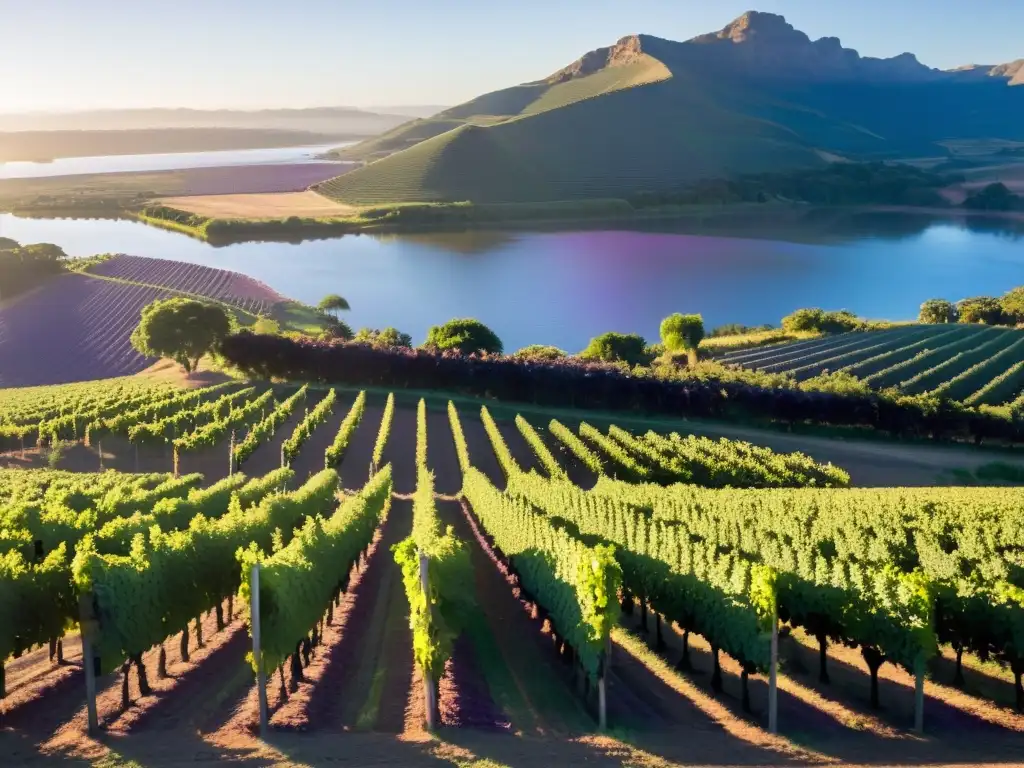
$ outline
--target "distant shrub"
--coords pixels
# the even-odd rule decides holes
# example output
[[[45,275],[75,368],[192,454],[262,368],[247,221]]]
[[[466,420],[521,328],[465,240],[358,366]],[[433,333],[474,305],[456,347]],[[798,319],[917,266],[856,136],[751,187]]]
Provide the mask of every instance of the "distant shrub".
[[[442,351],[455,350],[467,355],[480,352],[499,354],[503,351],[502,342],[494,332],[478,320],[469,318],[452,319],[442,325],[430,327],[424,347]]]
[[[674,313],[663,320],[660,326],[661,339],[666,351],[670,353],[676,353],[685,352],[691,363],[697,362],[697,350],[705,334],[702,315],[696,314],[685,315],[678,313]]]
[[[1000,303],[1005,322],[1015,324],[1024,323],[1024,286],[1011,290],[1000,299]]]
[[[775,330],[771,324],[765,324],[758,326],[748,326],[736,323],[732,323],[715,327],[707,334],[707,338],[715,338],[767,332]]]
[[[1003,311],[1000,301],[991,297],[972,297],[958,302],[956,306],[961,323],[974,323],[992,325],[999,325],[1003,320]]]
[[[782,319],[782,328],[786,331],[795,333],[799,332],[840,333],[851,331],[861,327],[863,322],[853,314],[845,310],[837,311],[826,311],[819,308],[805,308],[798,310]]]
[[[338,339],[347,341],[353,339],[353,332],[350,326],[343,320],[328,317],[329,321],[317,338],[324,340]]]
[[[378,347],[412,347],[412,340],[411,335],[403,333],[392,327],[387,327],[381,330],[366,328],[362,328],[355,334],[354,341],[360,343],[366,343]]]
[[[926,301],[921,305],[919,315],[919,322],[924,323],[932,324],[955,323],[959,318],[959,314],[956,307],[952,302],[942,299],[931,299]]]
[[[837,371],[835,372],[827,372],[800,382],[798,386],[801,390],[809,392],[822,392],[841,395],[854,395],[869,396],[874,392],[869,384],[849,372]]]
[[[1004,183],[999,182],[990,184],[983,189],[969,196],[963,203],[963,207],[974,210],[1005,211],[1019,210],[1024,209],[1024,199],[1013,193]]]
[[[568,353],[556,347],[547,345],[538,345],[530,345],[521,349],[514,353],[514,357],[522,359],[547,360],[555,360],[567,357]]]
[[[636,334],[625,334],[614,332],[608,332],[592,339],[585,350],[579,356],[588,360],[596,360],[604,362],[623,362],[632,367],[649,365],[652,359],[648,352],[646,342],[643,337]]]

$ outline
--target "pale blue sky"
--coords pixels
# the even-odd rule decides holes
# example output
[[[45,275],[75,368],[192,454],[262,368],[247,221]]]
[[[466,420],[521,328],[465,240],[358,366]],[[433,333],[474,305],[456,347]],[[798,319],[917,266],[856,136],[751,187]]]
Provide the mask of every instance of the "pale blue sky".
[[[454,104],[487,91],[546,76],[591,49],[638,31],[678,40],[720,28],[749,8],[780,13],[812,37],[835,36],[864,55],[888,56],[911,50],[927,65],[945,68],[971,62],[998,63],[1024,57],[1024,2],[1017,0],[597,0],[297,0],[0,0],[0,111],[160,106],[215,107]]]

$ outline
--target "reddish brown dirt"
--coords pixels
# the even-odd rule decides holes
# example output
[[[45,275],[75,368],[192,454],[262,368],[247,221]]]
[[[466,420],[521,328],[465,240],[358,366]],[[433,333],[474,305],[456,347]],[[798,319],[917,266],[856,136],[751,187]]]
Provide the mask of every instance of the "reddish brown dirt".
[[[550,637],[541,634],[541,623],[530,618],[528,605],[517,597],[515,580],[495,553],[478,533],[476,525],[457,502],[440,503],[438,509],[443,522],[454,527],[456,534],[469,548],[473,569],[477,604],[483,607],[491,635],[498,646],[503,659],[514,675],[524,666],[540,667],[552,685],[568,684],[569,674],[553,649]],[[530,701],[526,691],[520,686],[520,693],[526,698],[530,716],[530,722],[513,722],[512,726],[518,731],[537,734],[556,732],[566,734],[575,730],[568,719],[563,718],[539,701]]]
[[[4,668],[6,680],[6,697],[0,700],[0,729],[21,719],[32,719],[32,708],[46,707],[48,701],[65,697],[84,690],[84,679],[81,663],[82,656],[80,638],[76,635],[64,638],[63,645],[64,664],[50,663],[47,645],[35,650],[7,663]]]
[[[334,621],[308,673],[311,683],[300,688],[300,692],[272,718],[272,725],[292,729],[336,730],[355,727],[370,690],[379,659],[386,658],[394,667],[399,667],[402,656],[401,649],[383,643],[383,616],[374,609],[390,600],[406,600],[401,591],[400,574],[389,549],[412,529],[409,502],[395,502],[363,570],[352,582],[334,616]],[[246,711],[232,721],[235,725],[255,723],[255,691],[246,703]],[[276,705],[277,679],[275,675],[269,689],[272,706]],[[409,686],[410,660],[408,664],[401,664],[405,671],[405,692]],[[400,730],[404,724],[405,695],[399,695],[402,712]],[[411,639],[405,639],[406,654],[411,657]]]
[[[446,664],[445,673],[440,683],[439,704],[442,725],[449,727],[468,727],[480,729],[507,731],[512,725],[493,700],[478,666],[473,645],[466,635],[461,635],[454,643],[451,657]]]
[[[129,695],[132,703],[127,710],[120,709],[122,676],[118,671],[97,680],[97,706],[101,724],[106,733],[127,734],[138,723],[175,708],[188,707],[187,702],[200,690],[205,690],[204,681],[219,668],[223,669],[233,653],[239,658],[245,653],[243,648],[232,649],[232,643],[238,645],[236,637],[240,635],[244,638],[244,629],[237,619],[223,631],[217,632],[213,612],[203,619],[205,648],[196,650],[194,632],[190,638],[190,662],[182,663],[178,652],[180,633],[166,642],[168,678],[161,680],[156,677],[158,649],[149,650],[143,657],[153,695],[142,697],[138,688],[138,680],[134,665],[129,676]],[[41,697],[24,703],[5,717],[5,725],[19,732],[23,738],[33,743],[47,742],[48,747],[56,747],[76,741],[84,733],[86,721],[83,687],[62,685]],[[84,680],[79,674],[75,680]]]
[[[926,684],[926,738],[916,737],[909,729],[913,721],[913,690],[911,677],[885,664],[881,674],[889,667],[892,678],[905,677],[904,681],[882,679],[881,692],[883,711],[873,711],[868,705],[869,678],[862,661],[859,668],[847,662],[860,659],[859,651],[843,648],[829,650],[830,685],[817,683],[817,650],[784,638],[779,645],[784,672],[779,676],[779,732],[792,742],[846,763],[877,763],[926,764],[946,761],[972,763],[979,759],[973,736],[984,739],[986,759],[1024,761],[1024,746],[1018,732],[957,710],[935,697],[932,684]],[[733,717],[764,728],[767,724],[767,678],[752,675],[749,684],[753,715],[742,712],[740,668],[730,657],[720,653],[724,691],[715,695],[710,686],[713,658],[704,638],[690,635],[691,670],[684,675],[686,681],[711,698],[721,703]],[[663,634],[668,646],[662,655],[672,665],[681,657],[681,634],[677,628],[663,627]],[[654,615],[649,617],[649,632],[640,635],[654,645]],[[616,650],[614,665],[620,671],[624,654]]]

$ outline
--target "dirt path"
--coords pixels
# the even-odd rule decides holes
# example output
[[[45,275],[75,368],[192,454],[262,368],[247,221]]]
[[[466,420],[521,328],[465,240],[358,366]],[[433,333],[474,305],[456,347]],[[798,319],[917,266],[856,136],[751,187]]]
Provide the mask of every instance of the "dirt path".
[[[516,731],[535,735],[555,733],[565,734],[587,732],[594,726],[579,700],[565,683],[566,671],[554,652],[549,639],[540,635],[540,626],[530,619],[521,602],[513,594],[511,586],[477,540],[460,504],[445,501],[437,506],[443,523],[453,526],[457,535],[469,547],[474,576],[474,588],[477,602],[483,609],[478,618],[466,630],[492,697],[502,709]]]
[[[974,764],[979,758],[976,738],[985,743],[985,758],[1019,764],[1024,760],[1024,742],[1019,731],[1011,727],[1013,717],[1024,727],[1024,718],[975,699],[972,706],[985,710],[985,716],[970,711],[929,681],[926,685],[926,737],[922,739],[909,731],[913,721],[913,681],[909,675],[887,663],[880,671],[882,710],[872,710],[869,705],[869,676],[857,650],[839,647],[829,649],[830,685],[817,682],[817,648],[784,637],[779,645],[783,671],[779,676],[779,733],[793,744],[844,764],[869,763],[931,764],[946,761]],[[709,645],[700,636],[689,636],[691,669],[680,676],[694,690],[693,701],[703,696],[721,708],[717,718],[738,733],[764,732],[767,722],[767,678],[753,674],[748,682],[753,713],[742,710],[740,666],[723,653],[720,657],[723,674],[723,692],[715,694],[710,687],[713,659]],[[681,658],[682,638],[678,628],[665,626],[662,633],[667,645],[661,656],[671,666]],[[649,633],[639,632],[636,615],[625,620],[645,642],[654,645],[654,617],[649,618]],[[615,670],[622,670],[623,651],[617,646],[613,663]]]
[[[411,532],[411,502],[396,500],[381,531],[381,535],[358,580],[344,596],[335,620],[337,627],[332,644],[322,650],[328,666],[309,695],[305,716],[309,729],[328,730],[357,728],[367,730],[383,725],[395,733],[404,729],[404,712],[412,666],[411,655],[412,651],[407,622],[407,606],[401,583],[401,575],[391,553],[391,547]],[[402,711],[396,726],[393,709],[399,707]],[[385,702],[385,696],[397,698],[398,702]],[[388,712],[382,713],[382,703],[388,703]],[[393,682],[404,678],[404,685]]]

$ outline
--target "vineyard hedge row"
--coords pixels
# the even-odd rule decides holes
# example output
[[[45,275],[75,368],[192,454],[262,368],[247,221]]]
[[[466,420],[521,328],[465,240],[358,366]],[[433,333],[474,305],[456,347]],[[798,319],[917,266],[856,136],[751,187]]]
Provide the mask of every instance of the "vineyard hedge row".
[[[893,435],[968,440],[996,439],[1017,442],[1024,440],[1024,422],[1006,409],[972,408],[942,398],[881,393],[844,394],[762,386],[732,381],[680,378],[669,380],[633,374],[615,366],[572,359],[545,361],[496,356],[479,357],[412,349],[381,349],[358,344],[292,339],[243,331],[226,339],[220,350],[225,362],[250,376],[393,388],[438,389],[548,406],[659,413],[693,417],[766,419],[787,424],[807,423],[870,428]]]

